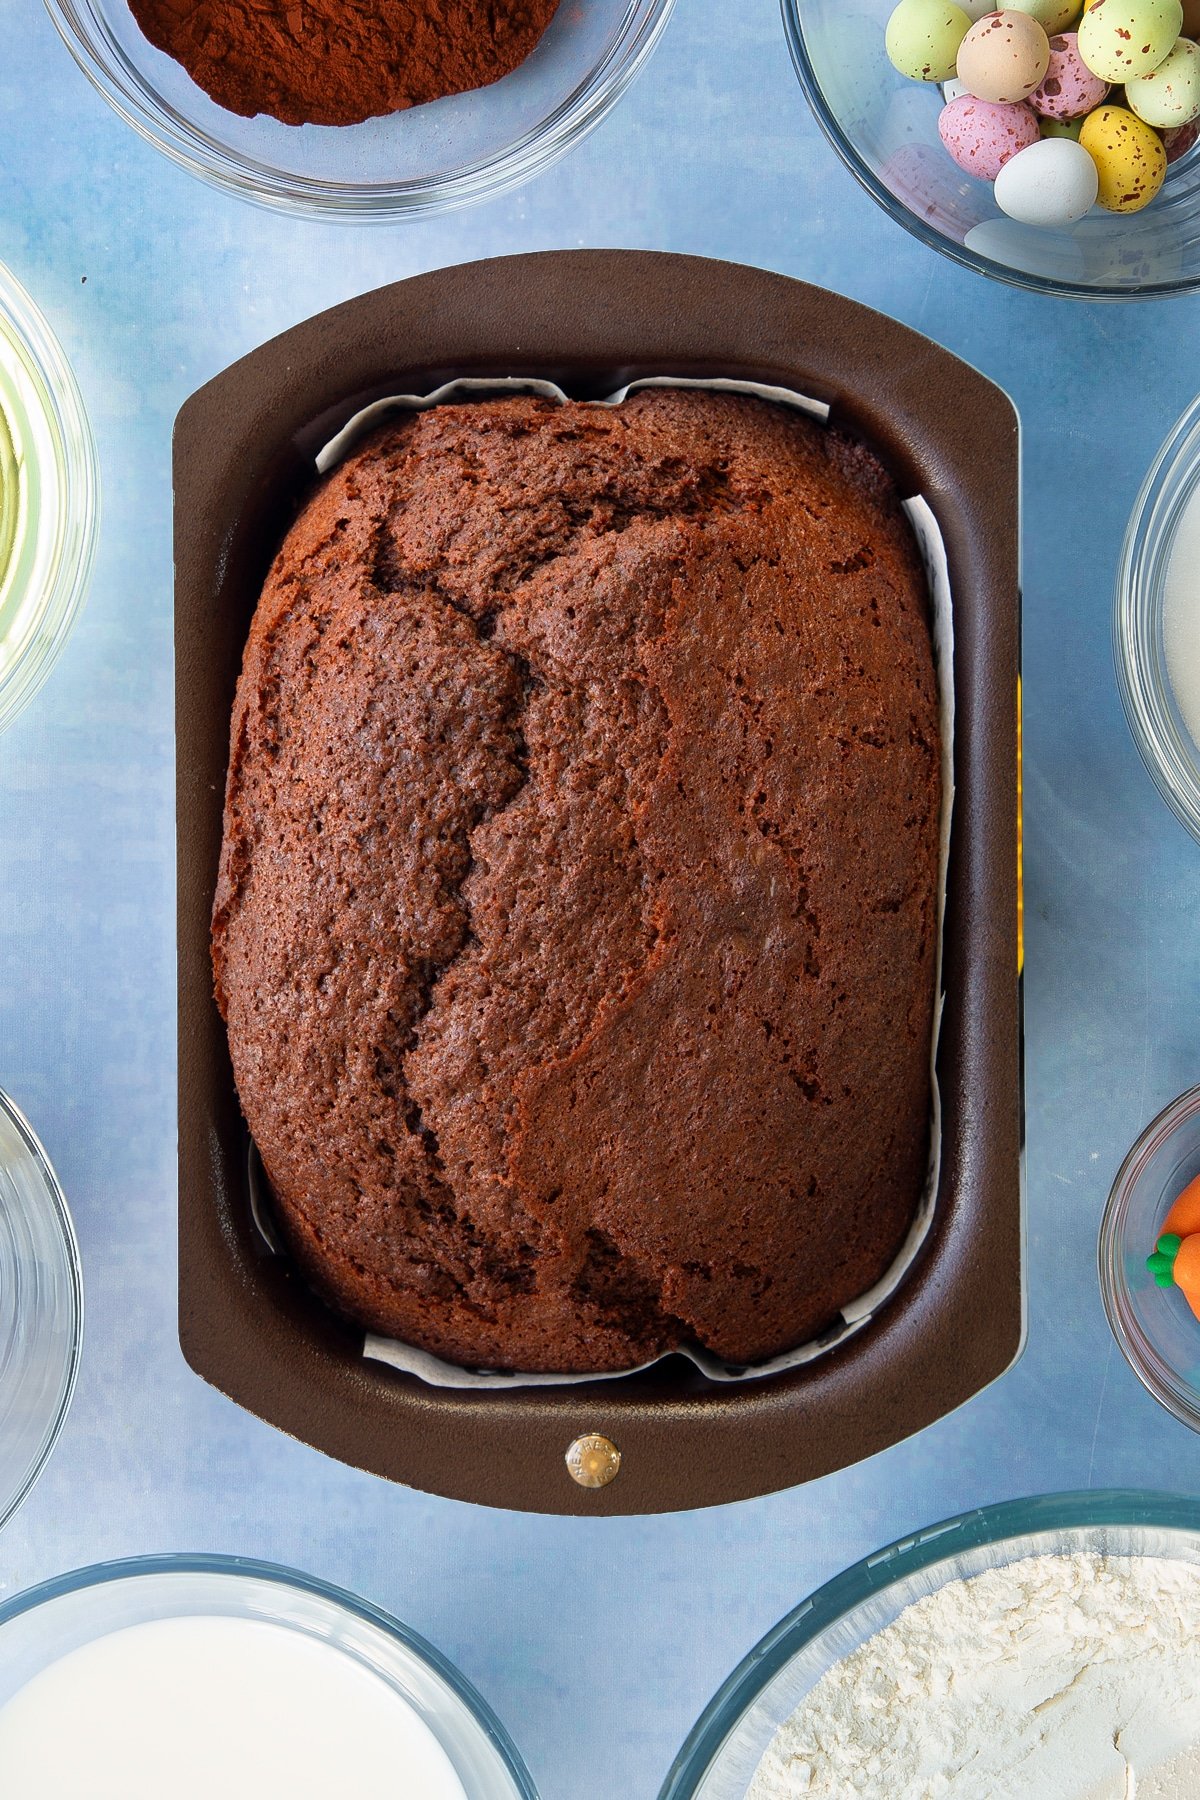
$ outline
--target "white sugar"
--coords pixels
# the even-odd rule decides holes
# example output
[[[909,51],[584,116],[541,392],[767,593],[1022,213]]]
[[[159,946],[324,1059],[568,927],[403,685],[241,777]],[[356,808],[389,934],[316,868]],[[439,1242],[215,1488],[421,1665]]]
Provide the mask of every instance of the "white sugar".
[[[1179,708],[1190,735],[1200,748],[1200,488],[1191,495],[1177,530],[1168,567],[1164,601],[1164,646],[1169,678]]]

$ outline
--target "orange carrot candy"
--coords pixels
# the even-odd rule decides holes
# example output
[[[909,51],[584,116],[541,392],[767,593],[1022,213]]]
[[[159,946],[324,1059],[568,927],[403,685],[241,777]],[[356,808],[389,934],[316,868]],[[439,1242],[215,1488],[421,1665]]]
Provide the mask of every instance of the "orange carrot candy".
[[[1155,1252],[1147,1259],[1147,1266],[1153,1275],[1157,1285],[1165,1287],[1178,1286],[1194,1315],[1200,1320],[1200,1231],[1181,1238],[1177,1233],[1164,1232],[1159,1238]]]
[[[1160,1228],[1160,1234],[1169,1234],[1184,1238],[1200,1231],[1200,1174],[1186,1185],[1175,1201]]]

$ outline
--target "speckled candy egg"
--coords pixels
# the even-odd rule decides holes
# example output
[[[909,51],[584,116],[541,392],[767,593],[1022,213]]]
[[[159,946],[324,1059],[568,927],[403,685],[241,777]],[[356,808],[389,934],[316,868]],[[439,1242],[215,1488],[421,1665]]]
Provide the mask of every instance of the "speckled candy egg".
[[[1083,118],[1064,120],[1048,118],[1043,116],[1038,119],[1041,137],[1050,139],[1057,138],[1079,142],[1083,123]]]
[[[951,0],[900,0],[889,18],[886,30],[886,48],[889,59],[899,72],[915,80],[939,82],[954,76],[958,49],[970,28],[970,21],[965,12]]]
[[[954,100],[943,109],[938,122],[938,130],[943,144],[957,165],[968,174],[989,181],[995,180],[1004,164],[1020,151],[1037,142],[1039,137],[1037,120],[1028,107],[1022,104],[1003,105],[981,101],[969,95]]]
[[[1061,227],[1082,218],[1096,202],[1098,187],[1098,170],[1090,154],[1079,144],[1066,139],[1043,139],[1007,160],[995,180],[994,197],[1001,210],[1016,221],[1040,227]]]
[[[1200,119],[1181,128],[1164,131],[1161,135],[1168,166],[1176,162],[1190,150],[1200,138]]]
[[[994,103],[1011,104],[1024,100],[1042,81],[1049,63],[1049,41],[1043,28],[1026,13],[1005,10],[989,14],[970,27],[958,51],[957,74],[976,98]]]
[[[1200,45],[1182,37],[1160,65],[1148,75],[1128,79],[1125,90],[1127,104],[1134,113],[1147,124],[1157,129],[1182,127],[1200,115]]]
[[[1093,74],[1079,55],[1076,34],[1068,33],[1050,38],[1050,61],[1042,81],[1029,97],[1029,103],[1037,113],[1047,118],[1070,119],[1084,116],[1106,99],[1110,85]]]
[[[1081,13],[1081,0],[1008,0],[1007,9],[1026,13],[1039,23],[1048,36],[1064,32],[1075,23]]]
[[[1166,58],[1180,34],[1182,23],[1181,0],[1096,0],[1081,19],[1077,35],[1079,53],[1087,67],[1100,78],[1111,83],[1124,83],[1131,77],[1148,74]]]
[[[1080,141],[1098,167],[1098,203],[1108,211],[1132,214],[1150,203],[1161,187],[1166,168],[1166,155],[1161,141],[1153,130],[1125,108],[1105,105],[1093,112],[1084,122]]]

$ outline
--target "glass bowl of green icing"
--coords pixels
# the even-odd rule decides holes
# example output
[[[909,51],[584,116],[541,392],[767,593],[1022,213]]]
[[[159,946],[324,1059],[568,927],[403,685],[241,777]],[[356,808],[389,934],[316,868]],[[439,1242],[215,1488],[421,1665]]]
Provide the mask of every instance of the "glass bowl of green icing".
[[[97,455],[78,386],[63,352],[42,313],[9,271],[0,264],[0,731],[8,727],[45,682],[78,616],[86,594],[92,567],[99,516]]]

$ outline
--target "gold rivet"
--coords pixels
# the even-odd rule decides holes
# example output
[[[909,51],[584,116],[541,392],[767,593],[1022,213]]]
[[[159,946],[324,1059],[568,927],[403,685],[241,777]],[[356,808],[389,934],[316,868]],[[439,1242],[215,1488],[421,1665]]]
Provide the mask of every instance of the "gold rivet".
[[[580,1486],[590,1489],[600,1489],[612,1482],[618,1474],[621,1464],[621,1453],[611,1440],[600,1434],[590,1433],[578,1437],[567,1450],[565,1460],[570,1477]]]

